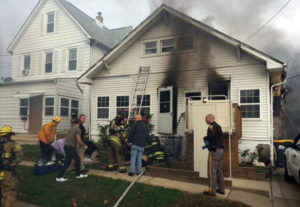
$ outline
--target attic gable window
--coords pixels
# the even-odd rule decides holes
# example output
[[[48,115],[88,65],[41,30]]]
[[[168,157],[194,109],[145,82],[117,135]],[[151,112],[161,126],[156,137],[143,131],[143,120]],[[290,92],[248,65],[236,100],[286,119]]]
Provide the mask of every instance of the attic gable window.
[[[54,31],[54,13],[48,13],[47,16],[47,33],[53,33]]]
[[[161,43],[161,51],[162,53],[167,52],[172,52],[174,49],[174,41],[175,43],[174,39],[168,39],[166,40],[162,40]]]
[[[46,57],[45,68],[45,73],[50,73],[52,72],[52,68],[53,54],[51,51],[50,53],[46,53]]]
[[[69,52],[69,67],[68,65],[69,70],[76,70],[77,68],[77,50],[76,48],[74,49],[70,49]]]
[[[157,41],[151,41],[153,42],[148,42],[144,43],[145,53],[146,54],[156,54],[157,52]]]
[[[24,58],[24,68],[25,70],[29,70],[30,69],[31,59],[30,55],[25,55]]]
[[[178,38],[178,49],[181,50],[188,50],[193,49],[193,38],[189,36],[190,37],[184,37]]]

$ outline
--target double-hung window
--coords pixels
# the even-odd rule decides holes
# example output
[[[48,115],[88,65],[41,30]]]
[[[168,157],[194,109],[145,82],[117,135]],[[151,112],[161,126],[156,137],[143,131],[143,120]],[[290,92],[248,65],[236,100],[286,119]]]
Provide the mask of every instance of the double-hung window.
[[[161,43],[161,52],[163,53],[168,52],[172,52],[174,49],[174,41],[175,43],[174,39],[168,39],[166,40],[162,40]]]
[[[20,116],[27,116],[28,112],[28,99],[20,99],[20,114],[19,112]]]
[[[116,109],[116,113],[117,115],[121,115],[122,117],[122,118],[126,119],[128,117],[129,111],[129,96],[117,96]]]
[[[77,50],[75,47],[74,49],[70,49],[69,52],[69,60],[68,69],[71,70],[76,70],[77,68]]]
[[[52,97],[48,97],[46,98],[45,99],[45,116],[50,116],[54,115],[54,98]]]
[[[251,90],[240,90],[240,103],[242,110],[242,118],[260,118],[260,90],[258,89],[255,89]]]
[[[109,118],[109,98],[108,96],[104,96],[102,97],[98,97],[97,108],[97,118],[101,119],[101,118],[105,119],[103,118]]]
[[[47,16],[47,33],[51,33],[54,32],[54,20],[55,16],[53,11],[52,13],[48,13]]]
[[[137,98],[137,105],[138,109],[140,105],[141,105],[141,110],[140,114],[143,115],[150,115],[150,95],[144,95],[143,99],[142,104],[141,103],[142,95],[138,95]]]
[[[24,68],[25,70],[29,70],[30,69],[31,61],[31,56],[29,55],[25,55],[24,58]]]
[[[71,103],[71,116],[73,117],[77,117],[78,116],[79,106],[79,101],[77,100],[73,100],[72,98]]]
[[[60,114],[61,116],[65,116],[68,117],[69,115],[69,99],[65,98],[61,98],[60,109]]]
[[[157,52],[157,41],[152,41],[150,42],[146,42],[144,43],[144,47],[145,51],[144,51],[146,55],[149,54],[156,54]]]
[[[53,54],[52,52],[48,52],[50,53],[46,53],[45,69],[45,73],[51,73],[52,71]]]

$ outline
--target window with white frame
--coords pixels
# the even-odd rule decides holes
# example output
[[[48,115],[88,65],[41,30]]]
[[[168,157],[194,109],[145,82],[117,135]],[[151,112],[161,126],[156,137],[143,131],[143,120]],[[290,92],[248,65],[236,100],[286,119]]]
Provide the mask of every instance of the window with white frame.
[[[173,51],[175,46],[174,43],[175,43],[174,39],[165,39],[167,40],[162,40],[161,43],[161,52],[163,53],[167,52],[171,52]]]
[[[258,89],[254,89],[250,90],[240,90],[240,103],[242,110],[242,118],[260,118],[260,90]]]
[[[129,96],[117,96],[116,107],[116,114],[118,115],[120,115],[123,116],[121,117],[126,119],[128,117],[129,111]]]
[[[65,98],[61,98],[60,109],[60,115],[63,116],[67,116],[68,118],[69,114],[69,99]]]
[[[78,117],[79,105],[79,101],[77,100],[72,99],[71,102],[71,116],[74,117]]]
[[[109,118],[109,98],[108,96],[104,96],[102,97],[98,97],[97,106],[97,118],[101,119],[102,118],[104,119]]]
[[[27,116],[28,112],[28,99],[20,99],[20,114],[19,112],[20,116]]]
[[[156,54],[157,52],[157,41],[152,41],[150,42],[146,42],[144,43],[144,47],[145,51],[144,51],[146,55],[149,54]]]
[[[29,55],[25,55],[24,58],[24,68],[25,70],[29,70],[30,69],[31,61],[31,56]]]
[[[54,19],[55,17],[54,12],[50,12],[52,13],[48,13],[47,16],[47,33],[53,33],[54,31]]]
[[[48,52],[50,53],[46,53],[45,69],[45,73],[50,73],[52,72],[52,68],[53,54],[52,52]]]
[[[45,116],[50,116],[54,115],[54,98],[52,97],[46,97],[45,100]]]
[[[150,95],[144,95],[141,107],[141,111],[140,114],[143,115],[150,115]],[[138,95],[137,98],[137,106],[139,109],[139,107],[141,103],[142,95]],[[138,110],[137,113],[139,112]]]
[[[185,37],[178,38],[178,49],[181,50],[188,50],[193,49],[193,37],[189,36]]]
[[[75,48],[73,49],[69,49],[69,60],[68,69],[71,70],[76,70],[77,68],[77,49]]]

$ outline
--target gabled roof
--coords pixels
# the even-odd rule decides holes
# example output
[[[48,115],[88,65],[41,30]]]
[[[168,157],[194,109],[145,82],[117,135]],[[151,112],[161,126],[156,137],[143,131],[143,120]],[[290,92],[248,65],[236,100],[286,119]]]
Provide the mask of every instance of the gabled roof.
[[[160,18],[161,14],[166,16],[170,14],[182,20],[211,35],[244,52],[265,63],[268,70],[277,70],[281,71],[285,70],[286,64],[256,49],[246,44],[223,33],[217,30],[174,9],[164,4],[163,4],[157,9],[141,23],[117,45],[109,52],[97,62],[81,75],[78,79],[80,83],[91,83],[91,79],[96,75],[104,68],[108,67],[109,63],[111,62],[127,48],[131,44],[135,41],[156,22],[156,20]]]
[[[120,28],[110,30],[104,26],[102,27],[97,24],[95,19],[93,19],[69,2],[65,0],[56,0],[58,4],[62,6],[65,10],[67,14],[71,16],[71,17],[79,26],[90,39],[96,40],[98,44],[106,48],[106,49],[110,49],[113,47],[124,37],[132,30],[132,26]],[[35,7],[13,40],[8,48],[8,52],[12,52],[15,46],[18,42],[27,29],[30,24],[43,6],[47,0],[40,0]]]

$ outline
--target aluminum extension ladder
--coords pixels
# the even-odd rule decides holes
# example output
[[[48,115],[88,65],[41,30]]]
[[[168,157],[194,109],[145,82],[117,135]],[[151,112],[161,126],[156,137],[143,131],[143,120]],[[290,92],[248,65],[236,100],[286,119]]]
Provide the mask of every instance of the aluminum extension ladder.
[[[129,112],[127,120],[127,124],[128,124],[130,120],[135,118],[135,114],[136,115],[141,113],[141,108],[143,103],[145,92],[146,87],[149,74],[150,70],[150,66],[145,66],[147,67],[140,67],[137,76],[135,87],[133,95],[131,104],[129,110]],[[137,97],[139,95],[141,95],[140,105],[137,105]]]

